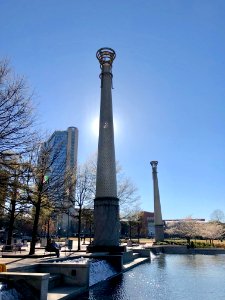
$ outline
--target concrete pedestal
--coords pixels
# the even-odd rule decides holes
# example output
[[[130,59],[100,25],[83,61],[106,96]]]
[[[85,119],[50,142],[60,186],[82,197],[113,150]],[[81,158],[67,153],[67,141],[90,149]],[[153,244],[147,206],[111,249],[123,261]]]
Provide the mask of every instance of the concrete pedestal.
[[[159,225],[155,224],[155,240],[158,241],[163,241],[164,239],[164,229],[163,225]]]
[[[121,254],[127,251],[126,248],[126,246],[98,246],[91,245],[87,246],[87,253],[99,253],[116,254]]]
[[[120,225],[119,222],[119,199],[115,197],[99,197],[94,200],[94,217],[96,221],[94,225],[95,238],[94,239],[93,246],[99,247],[100,246],[111,247],[115,247],[119,246]]]

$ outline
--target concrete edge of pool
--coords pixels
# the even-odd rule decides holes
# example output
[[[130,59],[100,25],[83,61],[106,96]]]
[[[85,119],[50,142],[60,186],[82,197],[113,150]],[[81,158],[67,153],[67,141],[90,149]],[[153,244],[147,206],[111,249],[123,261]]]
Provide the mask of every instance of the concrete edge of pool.
[[[67,299],[72,299],[88,291],[89,287],[89,269],[81,272],[81,276],[78,271],[75,271],[75,267],[69,267],[63,261],[73,258],[72,257],[61,259],[51,259],[34,260],[26,258],[23,265],[19,265],[20,261],[24,261],[19,259],[14,262],[11,267],[7,268],[9,272],[4,272],[0,273],[0,278],[4,279],[16,280],[16,278],[23,278],[30,285],[39,290],[38,295],[32,299],[50,300]],[[98,255],[87,254],[83,253],[79,257],[106,259],[114,266],[117,272],[116,274],[107,279],[117,276],[139,265],[151,260],[150,253],[159,254],[159,253],[172,254],[201,254],[206,255],[225,254],[225,249],[206,248],[198,249],[187,249],[187,247],[177,246],[173,246],[167,247],[158,246],[156,247],[150,247],[146,249],[136,248],[130,249],[122,255],[107,255],[107,253],[101,253]],[[58,275],[60,272],[61,279],[56,280],[61,281],[61,286],[56,286],[50,287],[50,282],[55,272],[54,271],[50,272],[49,266],[58,264],[53,264],[54,261],[61,262],[61,266],[65,266],[64,271],[58,271]],[[65,268],[68,268],[71,275],[73,273],[78,278],[78,282],[68,280],[66,285],[62,284],[66,282],[65,278],[68,277]],[[85,270],[84,264],[81,269]],[[78,258],[78,256],[72,256],[74,258]]]
[[[49,291],[48,294],[47,300],[56,300],[73,299],[81,294],[82,294],[88,291],[89,288],[81,287],[63,286],[65,287],[57,287],[53,290]],[[150,258],[137,258],[132,262],[130,262],[123,265],[123,270],[115,275],[107,279],[108,280],[125,272],[143,263],[150,261]],[[100,281],[99,283],[96,284],[100,284]]]
[[[18,287],[18,282],[22,280],[25,281],[28,289],[30,287],[34,294],[33,300],[39,299],[44,300],[72,299],[89,290],[89,263],[83,264],[68,262],[72,259],[76,259],[80,257],[101,260],[106,260],[110,265],[114,267],[116,273],[105,280],[109,279],[129,270],[134,267],[150,260],[150,249],[144,250],[139,249],[140,253],[130,250],[122,254],[118,254],[112,255],[107,253],[87,254],[83,253],[83,255],[57,259],[56,258],[52,259],[33,260],[28,258],[16,260],[11,266],[7,268],[9,272],[4,272],[0,273],[0,279],[13,281]],[[58,280],[60,286],[51,283],[54,280]]]

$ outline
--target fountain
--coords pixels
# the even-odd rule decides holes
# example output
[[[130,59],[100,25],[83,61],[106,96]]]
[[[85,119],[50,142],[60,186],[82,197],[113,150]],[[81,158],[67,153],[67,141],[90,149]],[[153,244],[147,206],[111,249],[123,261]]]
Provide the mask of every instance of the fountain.
[[[93,285],[110,278],[116,275],[117,273],[115,269],[105,260],[93,260],[90,265],[89,276],[89,286],[93,286]]]
[[[55,261],[50,260],[40,265],[41,270],[45,272],[45,271],[49,270],[49,272],[54,273],[58,273],[66,275],[67,281],[70,284],[75,281],[75,277],[77,281],[76,284],[84,285],[89,287],[97,283],[105,280],[120,273],[122,271],[118,267],[118,260],[117,256],[112,262],[111,260],[111,256],[105,256],[101,258],[89,257],[79,257],[60,260],[53,260]],[[74,279],[72,275],[69,280],[69,274],[74,274]],[[64,271],[68,269],[70,271]],[[77,278],[81,278],[78,281]]]
[[[82,265],[88,265],[89,267],[89,286],[91,286],[97,283],[105,280],[114,276],[119,273],[115,270],[115,269],[107,260],[103,259],[87,258],[82,257],[78,258],[72,258],[64,260],[58,261],[55,260],[51,263],[59,265],[64,264],[73,265],[74,267]]]
[[[0,279],[0,300],[25,300],[23,296],[13,287],[13,283],[4,279]]]

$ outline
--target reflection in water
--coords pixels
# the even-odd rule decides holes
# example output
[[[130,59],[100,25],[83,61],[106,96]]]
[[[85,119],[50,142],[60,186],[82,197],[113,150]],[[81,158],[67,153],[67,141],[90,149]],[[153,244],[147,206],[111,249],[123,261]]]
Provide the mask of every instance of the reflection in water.
[[[22,300],[24,299],[16,290],[12,285],[13,283],[7,280],[3,279],[1,279],[0,286],[0,300]]]
[[[225,286],[224,282],[225,266],[225,255],[214,256],[198,255],[159,255],[150,263],[146,263],[135,268],[123,274],[108,281],[103,282],[91,288],[89,292],[77,298],[81,300],[87,299],[92,300],[103,300],[107,299],[118,300],[130,300],[134,299],[143,300],[212,300],[225,300]]]
[[[156,261],[158,268],[163,269],[167,268],[166,267],[166,259],[165,255],[161,255],[160,257],[161,258]]]

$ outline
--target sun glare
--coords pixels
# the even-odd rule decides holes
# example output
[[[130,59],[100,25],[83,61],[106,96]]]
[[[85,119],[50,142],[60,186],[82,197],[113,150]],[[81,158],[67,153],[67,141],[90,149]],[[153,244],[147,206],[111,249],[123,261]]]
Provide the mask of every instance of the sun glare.
[[[98,136],[99,132],[99,117],[96,117],[92,122],[91,126],[92,132],[95,136]]]
[[[99,117],[97,117],[94,119],[93,120],[91,124],[91,130],[95,137],[98,137],[99,133]],[[118,128],[117,124],[118,125],[116,120],[114,118],[114,132],[116,135]]]

